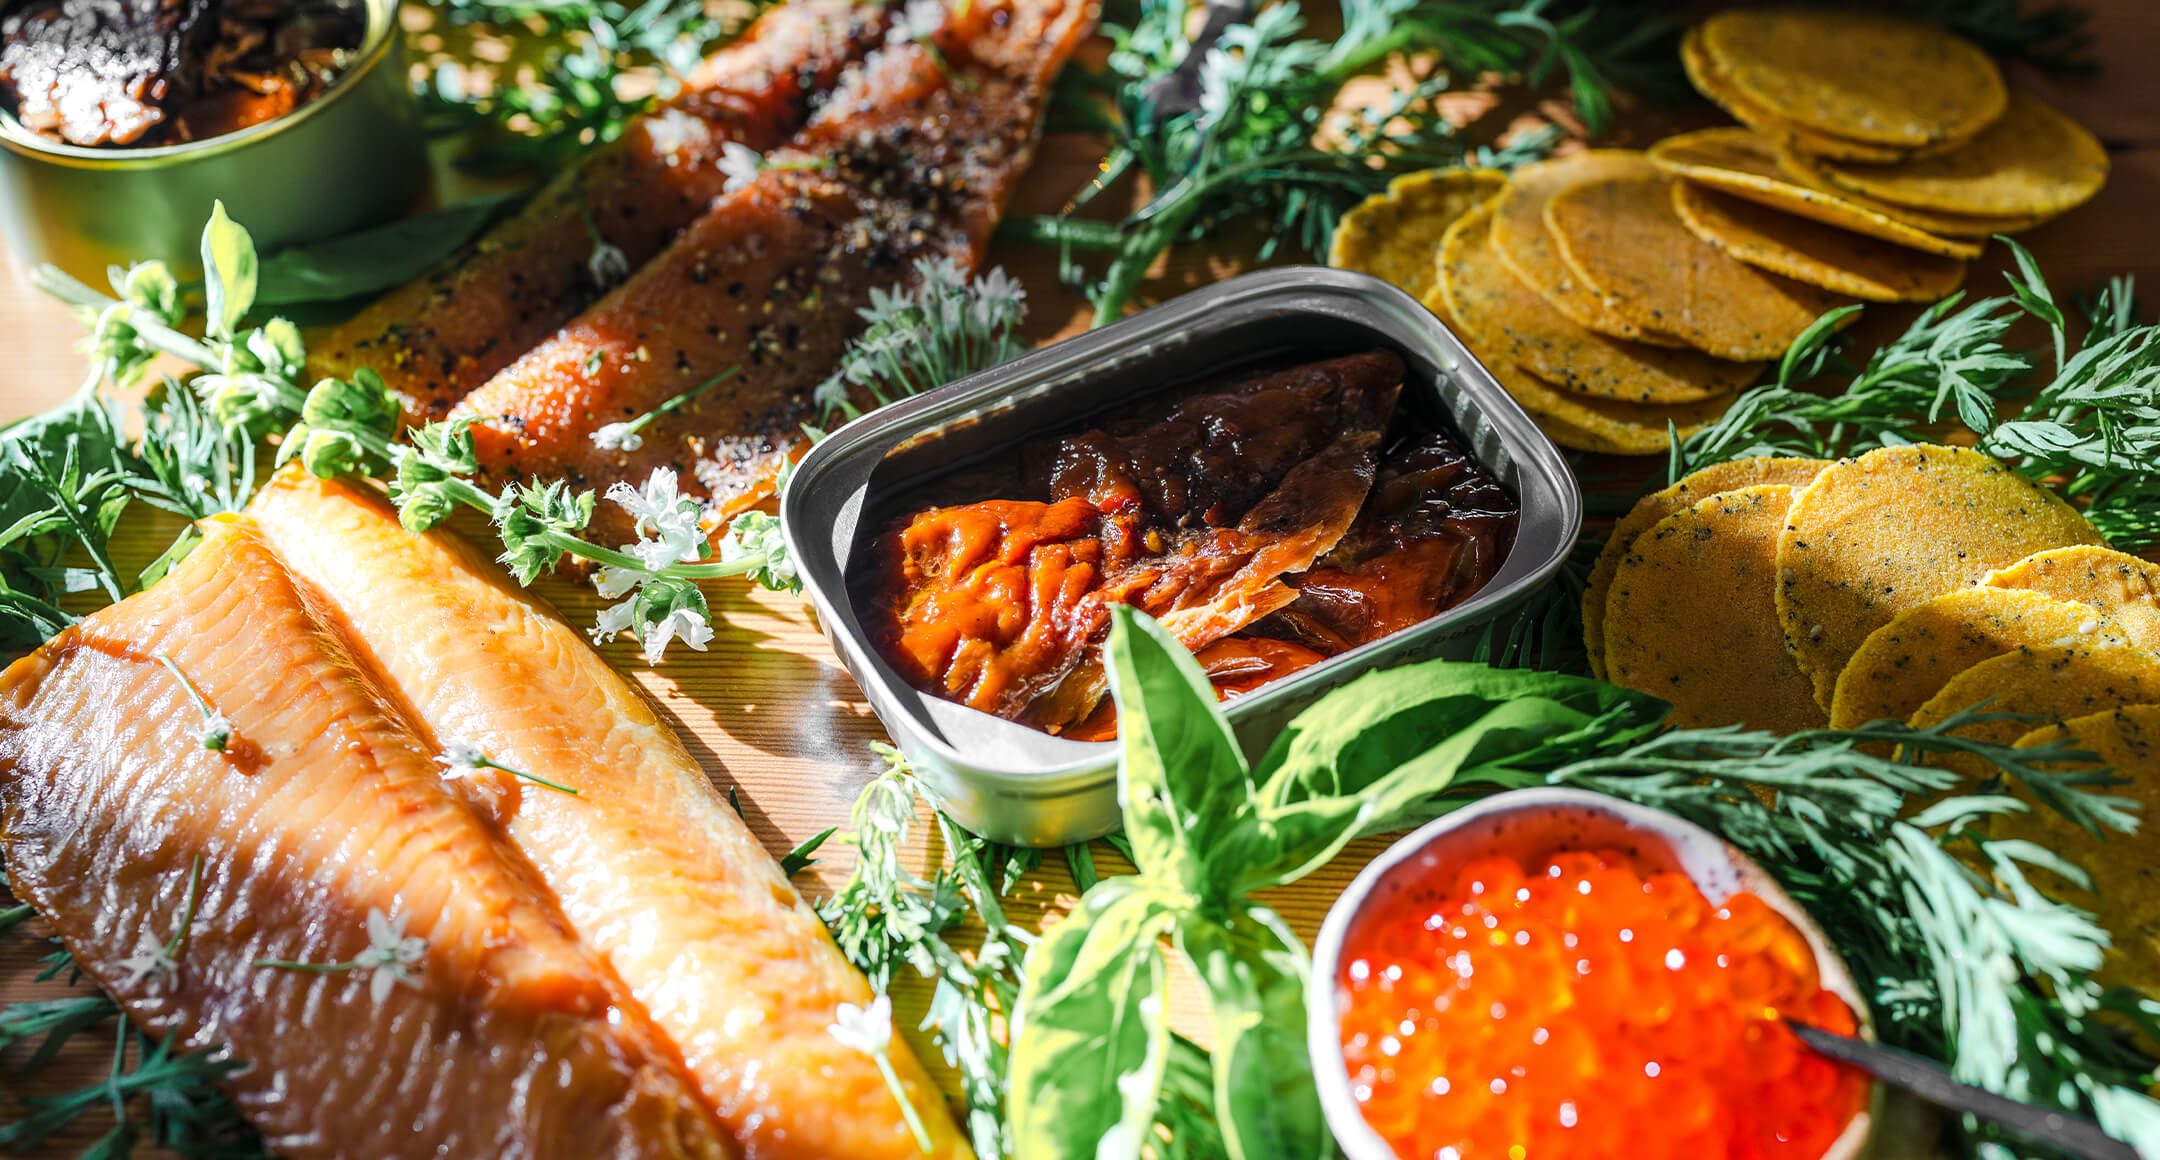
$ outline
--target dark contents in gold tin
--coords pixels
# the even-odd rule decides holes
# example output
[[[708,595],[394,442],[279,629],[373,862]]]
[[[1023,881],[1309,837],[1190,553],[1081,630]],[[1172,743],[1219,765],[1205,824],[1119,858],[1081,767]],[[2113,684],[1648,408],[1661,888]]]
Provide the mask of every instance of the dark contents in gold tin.
[[[365,16],[357,6],[284,0],[16,0],[0,16],[0,97],[25,128],[48,138],[77,146],[147,147],[178,144],[227,134],[282,116],[323,95],[348,65],[364,37]]]
[[[956,475],[915,496],[872,546],[853,583],[874,640],[900,673],[919,688],[996,715],[1084,741],[1115,735],[1100,653],[1111,603],[1147,610],[1191,650],[1222,696],[1236,696],[1431,617],[1488,583],[1514,540],[1519,505],[1454,437],[1397,402],[1407,369],[1394,354],[1378,350],[1204,386],[1128,419],[1023,447],[1016,464]]]

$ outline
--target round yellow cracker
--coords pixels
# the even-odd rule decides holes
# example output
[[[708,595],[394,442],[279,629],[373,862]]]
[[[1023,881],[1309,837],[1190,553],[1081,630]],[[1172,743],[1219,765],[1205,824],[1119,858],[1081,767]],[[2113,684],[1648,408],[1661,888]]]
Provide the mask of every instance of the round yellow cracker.
[[[1980,582],[1985,586],[2028,591],[2089,606],[2113,620],[2136,646],[2160,651],[2160,564],[2102,546],[2082,545],[2039,552],[1990,573]]]
[[[1665,454],[1668,450],[1668,423],[1682,438],[1718,420],[1736,396],[1727,394],[1692,403],[1663,405],[1639,405],[1574,394],[1549,385],[1510,361],[1473,346],[1474,351],[1500,385],[1561,445],[1600,453],[1624,455]],[[1594,446],[1569,440],[1586,437]]]
[[[1524,409],[1554,443],[1566,448],[1597,454],[1630,454],[1627,450],[1610,440],[1599,436],[1549,414],[1544,414],[1526,405]],[[1450,331],[1463,338],[1462,327],[1454,317],[1441,288],[1437,285],[1421,301]],[[1499,368],[1505,368],[1505,374],[1519,381],[1531,377],[1519,369],[1504,363],[1488,362],[1496,378],[1505,387],[1509,380]],[[1521,405],[1520,392],[1515,392]]]
[[[1908,149],[1848,140],[1832,134],[1819,133],[1778,116],[1737,89],[1704,51],[1700,25],[1689,29],[1682,39],[1681,58],[1686,72],[1697,91],[1727,111],[1747,127],[1782,145],[1815,155],[1853,161],[1884,163],[1902,160],[1912,154]]]
[[[1692,234],[1674,209],[1670,176],[1654,172],[1648,176],[1587,181],[1555,195],[1547,207],[1547,221],[1559,250],[1587,286],[1599,293],[1612,311],[1646,328],[1654,327],[1714,356],[1739,361],[1777,358],[1822,315],[1848,301],[1824,290],[1737,262]]]
[[[1496,253],[1491,240],[1489,209],[1466,214],[1449,232],[1439,254],[1439,285],[1454,318],[1480,348],[1513,362],[1547,382],[1583,395],[1637,403],[1657,404],[1694,402],[1740,390],[1760,375],[1761,365],[1726,362],[1696,351],[1661,348],[1605,336],[1574,323],[1516,277]]]
[[[1991,458],[1967,449],[1933,444],[1878,449],[1828,467],[1796,497],[1779,550],[1778,608],[1790,650],[1814,683],[1818,703],[1830,707],[1837,676],[1869,635],[1907,609],[1939,595],[1977,583],[1987,572],[2048,548],[2101,542],[2091,525],[2067,503]]]
[[[2016,740],[2018,748],[2030,748],[2061,741],[2094,754],[2098,760],[2083,767],[2107,769],[2124,784],[2091,787],[2087,792],[2129,799],[2138,805],[2138,833],[2098,835],[2055,811],[2035,802],[2031,813],[1999,816],[1988,827],[1991,837],[2034,841],[2087,871],[2091,888],[2086,891],[2040,871],[2034,881],[2051,895],[2089,909],[2113,938],[2095,978],[2104,985],[2125,985],[2160,1000],[2160,842],[2153,839],[2153,827],[2160,824],[2160,706],[2147,703],[2081,717],[2033,731]]]
[[[1811,481],[1830,461],[1792,457],[1757,457],[1724,462],[1703,467],[1664,489],[1644,495],[1614,525],[1586,579],[1582,606],[1586,651],[1593,675],[1604,677],[1603,627],[1607,598],[1620,562],[1635,539],[1664,518],[1692,506],[1709,495],[1765,484],[1780,484],[1798,488]]]
[[[1903,247],[1792,215],[1682,180],[1672,187],[1676,211],[1692,232],[1730,256],[1749,265],[1845,295],[1877,302],[1935,301],[1955,290],[1963,281],[1967,264],[1959,259],[1914,252]]]
[[[1698,184],[1819,222],[1931,254],[1968,259],[1980,256],[1984,247],[1978,242],[1940,237],[1832,191],[1794,181],[1779,167],[1775,147],[1749,129],[1728,127],[1702,130],[1667,138],[1650,147],[1648,155],[1659,168]]]
[[[1983,239],[1997,235],[2024,232],[2051,219],[2047,216],[2027,214],[1993,215],[1948,214],[1889,203],[1838,186],[1831,182],[1823,167],[1826,163],[1786,148],[1777,148],[1776,156],[1777,167],[1795,182],[1841,198],[1853,204],[1940,236],[1956,239]]]
[[[1907,721],[1915,727],[1935,726],[1958,712],[1978,707],[1985,713],[2030,715],[2052,725],[2133,705],[2160,702],[2160,655],[2137,648],[2080,648],[2026,647],[1977,663],[1953,677]],[[1957,735],[2011,745],[2033,729],[2031,721],[1997,720],[1971,723],[1959,729]],[[1927,763],[1958,771],[1978,781],[1996,774],[1992,765],[1968,754],[1932,754]]]
[[[2002,588],[1974,587],[1950,592],[1907,609],[1869,635],[1838,675],[1829,714],[1831,727],[1849,729],[1877,720],[1906,721],[1956,674],[1982,661],[2024,647],[2102,648],[2127,646],[2130,641],[2113,621],[2089,606],[2036,593]]]
[[[1590,150],[1522,167],[1514,172],[1507,188],[1494,203],[1493,241],[1502,259],[1517,276],[1568,318],[1593,331],[1655,345],[1682,346],[1678,339],[1640,327],[1610,311],[1562,257],[1545,223],[1545,208],[1554,195],[1580,182],[1611,176],[1645,174],[1653,171],[1641,153],[1619,150]]]
[[[1607,602],[1604,626],[1606,680],[1671,701],[1671,724],[1682,729],[1737,724],[1784,733],[1822,726],[1826,720],[1809,683],[1785,649],[1774,602],[1776,545],[1795,488],[1771,484],[1718,493],[1670,515],[1636,537],[1618,566]]]
[[[1973,135],[2003,116],[2006,92],[1999,69],[1982,49],[1938,25],[1858,8],[1725,9],[1702,22],[1701,49],[1738,91],[1773,114],[1804,127],[1846,139],[1909,149]]]
[[[1506,176],[1495,169],[1443,169],[1403,175],[1391,181],[1386,191],[1369,198],[1341,218],[1331,238],[1327,264],[1375,275],[1421,298],[1432,289],[1435,252],[1448,227],[1459,217],[1497,195],[1506,184]]]
[[[2054,215],[2076,207],[2100,192],[2109,172],[2109,158],[2098,140],[2088,131],[2038,98],[2020,92],[2012,98],[2008,113],[1973,140],[1953,151],[1885,166],[1865,166],[1825,160],[1819,167],[1833,185],[1888,202],[1931,211],[1973,215]]]

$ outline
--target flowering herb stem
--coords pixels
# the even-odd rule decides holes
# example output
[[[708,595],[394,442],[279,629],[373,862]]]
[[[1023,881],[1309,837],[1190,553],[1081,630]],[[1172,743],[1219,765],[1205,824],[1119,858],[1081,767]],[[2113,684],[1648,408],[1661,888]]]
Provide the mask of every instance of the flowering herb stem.
[[[201,714],[204,722],[199,741],[202,748],[212,752],[223,752],[229,747],[233,727],[231,721],[216,709],[202,692],[183,672],[161,646],[153,651],[153,657],[174,676],[193,701]]]
[[[889,1049],[881,1046],[870,1053],[885,1081],[900,1107],[904,1118],[922,1153],[929,1154],[933,1151],[933,1143],[923,1122],[908,1095],[892,1064]]]
[[[642,446],[641,432],[657,418],[678,409],[715,386],[740,372],[741,364],[736,364],[699,384],[669,399],[648,411],[626,422],[608,424],[593,432],[592,443],[604,450],[636,451]]]

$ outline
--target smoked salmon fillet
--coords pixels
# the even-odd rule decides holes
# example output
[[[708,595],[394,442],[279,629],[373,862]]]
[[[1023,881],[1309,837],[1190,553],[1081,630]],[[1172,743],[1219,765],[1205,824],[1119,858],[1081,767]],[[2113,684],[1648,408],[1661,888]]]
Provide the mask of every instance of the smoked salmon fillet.
[[[921,40],[898,39],[851,68],[802,133],[771,155],[755,183],[727,195],[633,277],[467,397],[453,414],[478,420],[473,435],[488,479],[567,478],[577,487],[644,480],[658,467],[673,467],[687,492],[707,503],[711,526],[771,494],[783,463],[803,444],[802,424],[818,418],[811,393],[832,373],[873,292],[919,282],[918,262],[950,261],[962,272],[974,269],[1015,182],[1030,162],[1047,96],[1056,73],[1094,24],[1091,0],[970,0],[954,4],[941,28]],[[636,450],[601,449],[591,437],[604,424],[628,421],[731,370],[732,375],[650,424]],[[592,526],[602,543],[628,542],[631,521],[605,504]]]
[[[785,143],[848,63],[863,56],[883,35],[888,21],[884,6],[861,0],[791,0],[766,12],[737,40],[703,62],[682,93],[552,179],[519,211],[434,270],[374,303],[311,347],[310,371],[347,379],[360,367],[371,367],[401,397],[409,422],[438,420],[462,397],[606,292],[593,273],[594,233],[623,253],[623,275],[648,261],[722,193],[728,178],[718,165],[724,143],[737,142],[759,153]]]
[[[873,1059],[831,1036],[840,1003],[868,1005],[873,993],[767,853],[646,701],[571,628],[465,543],[441,531],[414,536],[372,489],[286,470],[275,477],[253,504],[267,538],[368,646],[367,661],[442,745],[456,739],[477,746],[498,764],[578,790],[575,796],[531,789],[506,774],[474,787],[493,797],[505,828],[553,888],[582,940],[602,954],[677,1045],[744,1154],[754,1160],[894,1160],[922,1154]],[[900,1038],[893,1038],[891,1059],[932,1138],[934,1157],[967,1157],[969,1150],[936,1089]]]
[[[539,874],[507,839],[439,778],[432,751],[385,700],[346,648],[343,624],[322,613],[243,516],[206,521],[203,542],[152,589],[94,614],[0,675],[0,833],[14,890],[47,916],[79,965],[146,1029],[193,1049],[224,1043],[246,1066],[226,1082],[273,1152],[288,1158],[721,1158],[737,1154],[692,1089],[679,1055],[601,959],[580,945]],[[366,969],[301,970],[368,961],[372,926],[407,945],[409,976]],[[202,748],[204,719],[189,686],[232,723],[226,752]],[[170,965],[158,966],[151,952],[170,945]]]

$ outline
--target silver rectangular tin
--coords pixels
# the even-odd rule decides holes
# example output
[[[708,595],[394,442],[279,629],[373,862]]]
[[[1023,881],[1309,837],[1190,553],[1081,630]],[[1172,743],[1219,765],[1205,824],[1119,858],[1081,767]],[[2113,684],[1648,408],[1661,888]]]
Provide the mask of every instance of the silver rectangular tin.
[[[827,637],[891,735],[950,816],[973,831],[1002,842],[1048,847],[1100,836],[1120,825],[1115,783],[1117,744],[1065,740],[917,691],[896,674],[876,651],[856,614],[846,580],[850,562],[876,532],[881,500],[1035,438],[1113,414],[1148,396],[1283,355],[1314,359],[1382,346],[1397,351],[1411,368],[1402,404],[1446,418],[1522,505],[1517,540],[1489,585],[1439,616],[1225,703],[1225,711],[1247,753],[1256,758],[1293,715],[1327,691],[1366,671],[1434,657],[1468,655],[1484,627],[1549,580],[1573,546],[1581,523],[1581,493],[1562,454],[1444,324],[1402,291],[1371,276],[1331,268],[1295,267],[1242,275],[873,413],[821,441],[799,464],[781,502],[785,535]]]

